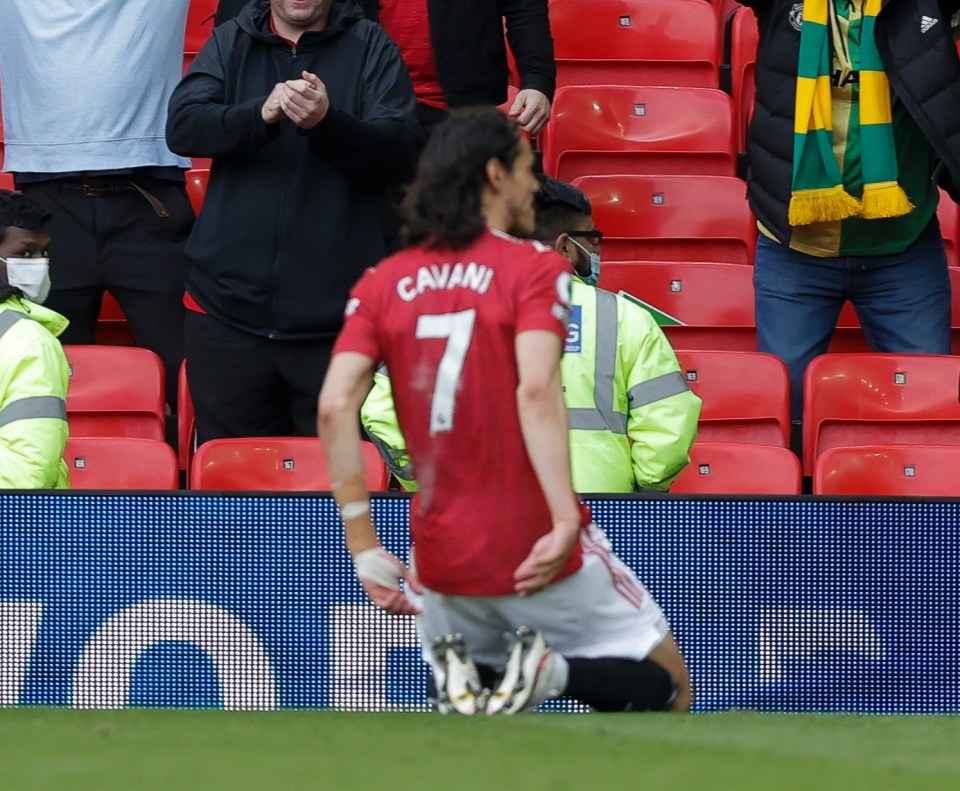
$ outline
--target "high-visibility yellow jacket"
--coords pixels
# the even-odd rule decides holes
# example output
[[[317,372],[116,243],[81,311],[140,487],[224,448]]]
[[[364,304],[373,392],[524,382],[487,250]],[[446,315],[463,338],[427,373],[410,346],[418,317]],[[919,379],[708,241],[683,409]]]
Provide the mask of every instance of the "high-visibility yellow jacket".
[[[574,279],[572,293],[573,308],[561,366],[561,375],[569,417],[571,465],[574,490],[581,493],[620,493],[641,490],[665,491],[689,461],[689,449],[695,437],[702,401],[689,389],[673,349],[651,315],[641,307],[613,293],[594,288]],[[377,371],[372,389],[360,412],[364,427],[404,489],[416,489],[413,468],[396,417],[388,373]]]
[[[63,455],[68,436],[65,401],[69,377],[69,366],[57,336],[67,327],[67,319],[50,309],[16,296],[12,296],[0,303],[0,489],[69,489],[68,471]]]

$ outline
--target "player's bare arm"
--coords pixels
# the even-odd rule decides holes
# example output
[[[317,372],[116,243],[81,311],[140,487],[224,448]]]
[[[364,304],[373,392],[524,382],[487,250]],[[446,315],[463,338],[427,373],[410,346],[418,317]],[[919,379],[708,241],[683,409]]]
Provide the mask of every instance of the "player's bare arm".
[[[553,529],[537,541],[528,556],[515,570],[516,590],[520,595],[529,595],[545,587],[564,566],[579,536],[581,517],[578,502],[572,488],[569,458],[568,422],[560,378],[561,339],[554,333],[538,330],[519,333],[516,340],[516,354],[519,376],[517,399],[519,418],[526,448],[552,517]]]
[[[390,614],[415,614],[419,611],[406,597],[400,587],[400,580],[404,578],[414,591],[420,590],[417,580],[401,561],[383,548],[378,537],[370,509],[370,495],[366,486],[359,428],[359,409],[371,386],[375,362],[367,356],[353,352],[344,352],[333,356],[319,399],[318,429],[328,467],[332,491],[345,527],[346,544],[354,560],[358,576],[366,592],[373,602]]]

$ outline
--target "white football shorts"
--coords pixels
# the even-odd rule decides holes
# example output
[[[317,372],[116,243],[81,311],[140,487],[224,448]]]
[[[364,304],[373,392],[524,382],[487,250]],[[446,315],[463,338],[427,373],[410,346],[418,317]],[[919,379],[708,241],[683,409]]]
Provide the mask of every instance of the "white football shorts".
[[[603,531],[594,524],[582,531],[583,565],[576,573],[524,599],[514,595],[492,596],[445,595],[426,589],[421,597],[406,589],[408,597],[423,610],[415,620],[426,660],[430,661],[429,650],[436,637],[453,633],[461,634],[475,661],[501,670],[508,658],[503,632],[512,632],[521,625],[540,629],[551,647],[564,656],[587,658],[612,657],[643,660],[669,633],[669,626],[660,608],[636,576],[613,552]]]

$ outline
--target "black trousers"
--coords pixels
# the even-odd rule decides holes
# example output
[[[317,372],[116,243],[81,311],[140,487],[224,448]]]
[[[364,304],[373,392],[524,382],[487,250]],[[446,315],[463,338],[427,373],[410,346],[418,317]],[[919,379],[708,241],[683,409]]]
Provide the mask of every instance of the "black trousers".
[[[199,444],[214,438],[269,436],[317,436],[317,399],[330,359],[334,338],[314,340],[274,340],[237,329],[211,316],[187,310],[186,325],[187,378],[195,411]]]
[[[52,287],[46,305],[70,319],[69,328],[60,336],[64,344],[93,344],[104,290],[112,293],[124,312],[136,343],[157,353],[165,366],[167,401],[176,412],[177,373],[183,356],[184,286],[189,263],[183,248],[195,218],[183,184],[139,174],[91,179],[96,192],[132,179],[162,205],[169,216],[162,216],[145,196],[134,190],[92,196],[77,188],[79,178],[67,178],[22,185],[22,192],[52,213],[50,250]]]

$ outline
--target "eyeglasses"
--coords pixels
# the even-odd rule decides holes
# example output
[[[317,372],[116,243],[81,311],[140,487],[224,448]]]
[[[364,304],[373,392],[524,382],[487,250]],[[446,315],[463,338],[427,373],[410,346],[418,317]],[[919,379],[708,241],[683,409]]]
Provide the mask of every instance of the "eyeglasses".
[[[603,238],[603,231],[596,229],[593,230],[578,230],[568,231],[566,235],[573,237],[578,237],[586,239],[592,246],[600,246]]]

